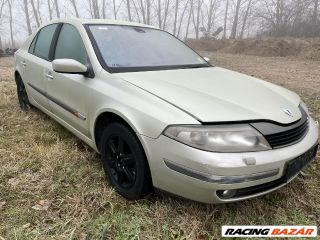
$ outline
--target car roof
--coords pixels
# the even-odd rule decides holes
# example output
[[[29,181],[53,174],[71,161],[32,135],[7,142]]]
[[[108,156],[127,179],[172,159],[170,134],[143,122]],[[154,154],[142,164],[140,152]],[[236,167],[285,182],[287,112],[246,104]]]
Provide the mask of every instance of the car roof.
[[[59,19],[51,21],[49,24],[56,23],[69,23],[74,25],[93,24],[105,24],[114,25],[133,26],[144,27],[153,28],[157,28],[153,26],[140,23],[125,21],[116,20],[108,19],[86,19],[74,18],[72,19]]]

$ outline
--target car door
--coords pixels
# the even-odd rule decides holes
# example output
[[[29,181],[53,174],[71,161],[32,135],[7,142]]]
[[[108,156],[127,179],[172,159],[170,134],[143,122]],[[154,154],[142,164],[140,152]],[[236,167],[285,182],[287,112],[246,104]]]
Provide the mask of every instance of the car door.
[[[89,108],[91,98],[90,97],[91,92],[90,89],[93,79],[80,74],[67,74],[54,72],[50,66],[45,70],[48,77],[47,88],[50,101],[50,105],[53,113],[80,132],[90,138],[88,111],[88,106]],[[73,59],[85,65],[88,63],[88,57],[85,46],[83,42],[80,34],[74,26],[70,24],[63,24],[56,42],[56,46],[54,50],[54,55],[53,59]]]
[[[51,111],[50,105],[48,100],[46,96],[47,88],[47,75],[46,70],[51,68],[50,51],[52,41],[58,26],[58,24],[52,24],[42,28],[35,37],[32,42],[27,53],[20,60],[23,67],[23,78],[31,91],[31,96],[39,105],[48,110]]]

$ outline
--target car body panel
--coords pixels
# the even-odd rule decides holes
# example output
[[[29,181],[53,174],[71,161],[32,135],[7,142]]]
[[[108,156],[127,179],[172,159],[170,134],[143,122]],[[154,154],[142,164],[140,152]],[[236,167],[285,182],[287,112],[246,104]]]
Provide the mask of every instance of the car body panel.
[[[158,71],[154,72],[118,73],[116,75],[133,84],[159,97],[188,112],[193,116],[202,122],[225,122],[255,120],[270,120],[284,124],[287,124],[296,121],[302,117],[298,107],[301,99],[295,94],[285,89],[279,90],[280,89],[273,90],[272,86],[266,86],[262,81],[246,75],[218,67],[207,67],[205,68]],[[281,108],[288,108],[293,112],[293,117],[286,115]]]

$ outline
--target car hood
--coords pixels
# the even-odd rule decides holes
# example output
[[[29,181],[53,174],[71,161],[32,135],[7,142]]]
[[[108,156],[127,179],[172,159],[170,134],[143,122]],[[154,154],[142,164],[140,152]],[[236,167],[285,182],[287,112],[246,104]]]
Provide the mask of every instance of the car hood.
[[[269,120],[281,123],[286,124],[296,121],[301,118],[301,113],[298,107],[300,102],[299,96],[292,92],[283,88],[247,75],[217,67],[209,67],[207,68],[185,69],[158,71],[118,73],[116,74],[124,80],[168,102],[191,115],[201,122],[225,122],[255,120]],[[285,113],[285,109],[291,111],[291,116]]]

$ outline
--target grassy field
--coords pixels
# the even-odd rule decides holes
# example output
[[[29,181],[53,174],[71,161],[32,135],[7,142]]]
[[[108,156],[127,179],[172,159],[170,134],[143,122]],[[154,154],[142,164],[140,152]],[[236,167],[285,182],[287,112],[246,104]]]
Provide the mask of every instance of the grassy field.
[[[286,187],[262,197],[237,203],[222,205],[206,205],[188,201],[184,201],[152,194],[143,200],[131,202],[127,201],[114,192],[105,179],[99,156],[65,129],[38,110],[33,109],[27,113],[20,111],[16,95],[12,67],[12,59],[4,58],[0,60],[0,234],[0,239],[154,239],[220,239],[221,225],[233,224],[272,225],[320,225],[320,170],[319,153],[316,161]],[[319,62],[280,58],[271,58],[209,53],[203,52],[202,54],[211,58],[214,64],[246,73],[284,86],[299,93],[308,105],[311,113],[316,119],[320,119],[320,71]]]

